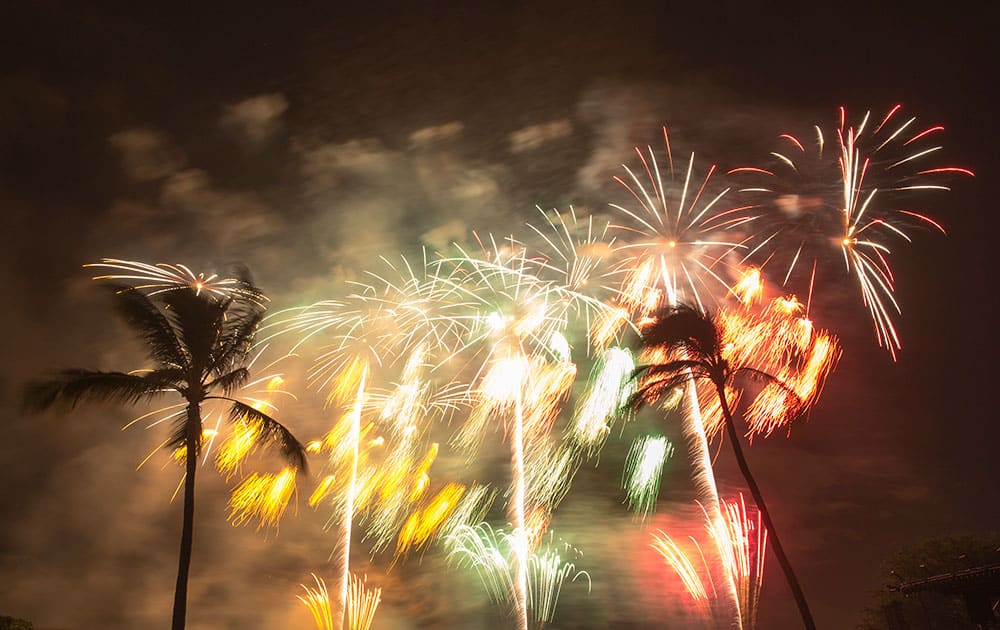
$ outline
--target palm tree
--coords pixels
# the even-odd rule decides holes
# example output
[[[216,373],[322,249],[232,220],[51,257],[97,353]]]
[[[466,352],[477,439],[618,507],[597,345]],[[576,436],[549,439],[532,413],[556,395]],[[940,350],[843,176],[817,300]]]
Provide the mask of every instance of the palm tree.
[[[290,464],[300,469],[305,468],[305,448],[287,429],[268,415],[234,398],[234,393],[249,380],[249,352],[265,310],[263,294],[247,281],[241,281],[238,290],[223,293],[204,291],[201,285],[189,286],[179,285],[147,294],[135,286],[112,286],[118,313],[144,342],[149,356],[155,365],[154,369],[129,372],[110,372],[75,369],[62,370],[49,379],[28,383],[23,394],[23,406],[26,412],[39,412],[58,405],[73,407],[82,402],[105,402],[137,404],[174,391],[186,401],[186,413],[178,415],[173,432],[165,446],[185,453],[183,524],[172,620],[172,630],[181,630],[185,627],[187,586],[193,539],[194,496],[196,465],[203,434],[201,407],[208,400],[222,400],[230,405],[229,422],[243,421],[254,426],[258,441],[276,445]]]
[[[792,400],[799,400],[794,392],[773,376],[747,366],[732,366],[724,357],[718,328],[710,317],[691,307],[682,305],[661,310],[642,332],[642,344],[644,348],[661,352],[664,359],[660,362],[639,366],[634,375],[640,384],[628,405],[633,408],[653,403],[678,386],[696,379],[708,379],[714,386],[721,406],[726,433],[739,468],[757,505],[768,534],[769,542],[782,569],[797,605],[805,627],[809,630],[815,630],[815,625],[802,589],[782,546],[762,494],[750,470],[743,451],[725,388],[737,375],[743,373],[755,378],[776,383],[784,388]],[[802,411],[801,405],[788,411],[795,415]]]

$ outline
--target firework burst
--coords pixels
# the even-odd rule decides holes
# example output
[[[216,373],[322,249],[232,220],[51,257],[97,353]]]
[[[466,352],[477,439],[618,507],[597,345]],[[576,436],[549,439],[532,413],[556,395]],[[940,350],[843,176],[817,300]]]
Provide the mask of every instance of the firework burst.
[[[763,167],[739,167],[728,172],[743,183],[739,192],[747,197],[753,219],[747,226],[750,230],[745,259],[778,265],[785,286],[797,275],[810,277],[810,287],[817,269],[825,269],[841,258],[848,273],[856,279],[863,303],[869,311],[879,345],[886,348],[894,358],[901,345],[893,320],[901,311],[894,296],[895,280],[889,259],[896,242],[910,242],[910,232],[919,227],[945,232],[941,225],[918,208],[923,193],[950,190],[948,183],[954,176],[973,176],[969,169],[941,164],[937,161],[943,146],[936,143],[944,129],[941,125],[926,127],[903,115],[899,104],[879,118],[868,112],[856,123],[849,123],[845,107],[840,108],[838,126],[831,132],[816,126],[809,136],[780,135],[781,146],[771,153],[773,163]]]
[[[613,316],[615,308],[609,306],[616,290],[611,285],[614,276],[613,265],[614,239],[608,236],[609,224],[605,221],[599,221],[596,226],[593,215],[579,216],[571,206],[568,212],[551,211],[546,212],[538,208],[545,222],[544,226],[527,225],[537,237],[538,243],[535,249],[541,257],[538,263],[540,276],[551,277],[556,284],[564,289],[560,297],[565,310],[574,312],[585,324],[592,342],[597,341],[593,336],[602,334],[602,327],[594,324],[606,321]]]
[[[614,177],[632,197],[630,205],[610,204],[619,213],[610,228],[616,239],[615,250],[622,258],[619,269],[624,278],[618,299],[637,322],[661,304],[689,301],[702,305],[704,301],[729,292],[729,285],[718,270],[729,254],[744,246],[725,236],[750,220],[742,208],[728,208],[722,203],[728,189],[711,193],[710,180],[716,169],[714,164],[700,181],[694,179],[694,154],[690,155],[686,169],[682,173],[675,172],[668,134],[663,128],[667,171],[663,171],[651,146],[646,153],[636,147],[636,152],[642,166],[637,172],[625,165],[626,177]]]
[[[203,292],[219,299],[228,299],[237,298],[246,300],[263,307],[269,301],[267,297],[253,286],[245,278],[221,276],[215,273],[195,272],[185,265],[162,263],[151,264],[135,261],[107,258],[102,258],[100,262],[83,265],[87,268],[104,269],[107,273],[92,277],[96,280],[108,280],[125,283],[151,296],[182,289],[190,289],[199,295]]]

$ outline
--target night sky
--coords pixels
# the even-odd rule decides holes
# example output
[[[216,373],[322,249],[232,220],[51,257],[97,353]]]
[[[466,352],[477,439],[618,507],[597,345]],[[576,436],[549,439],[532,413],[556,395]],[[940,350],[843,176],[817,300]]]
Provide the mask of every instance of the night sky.
[[[903,347],[897,364],[878,348],[850,280],[820,288],[814,319],[840,336],[845,353],[816,411],[790,435],[756,441],[748,452],[821,628],[852,628],[882,578],[878,566],[899,546],[942,534],[980,533],[1000,528],[996,454],[1000,433],[994,408],[997,297],[994,235],[999,234],[992,184],[998,167],[994,103],[997,10],[943,3],[934,10],[874,6],[861,10],[832,3],[780,12],[748,4],[637,2],[597,9],[582,3],[499,3],[492,10],[467,5],[289,2],[261,11],[241,2],[190,8],[162,3],[83,3],[43,1],[6,7],[0,61],[1,308],[0,375],[0,614],[28,618],[44,629],[165,627],[175,575],[181,505],[168,502],[181,473],[164,459],[135,473],[136,464],[163,436],[121,428],[133,411],[99,406],[30,418],[17,413],[22,382],[58,367],[125,369],[142,366],[142,354],[80,265],[104,257],[179,262],[204,270],[244,261],[278,309],[336,296],[378,257],[468,238],[471,229],[504,231],[538,216],[534,206],[602,210],[633,145],[658,142],[660,125],[669,124],[677,150],[726,169],[766,155],[778,133],[835,123],[838,106],[881,113],[898,102],[924,123],[943,123],[946,158],[977,173],[923,204],[950,234],[921,233],[895,256]],[[211,473],[200,476],[189,619],[190,628],[307,628],[310,618],[294,597],[311,571],[329,574],[333,535],[321,530],[326,517],[301,503],[275,535],[226,523],[224,482]],[[615,491],[620,468],[613,462],[582,471],[553,524],[582,549],[595,588],[589,597],[567,586],[555,627],[685,627],[657,591],[656,570],[626,562],[645,547]],[[385,588],[375,628],[504,628],[470,574],[460,580],[431,552],[384,573],[384,558],[368,569]],[[776,563],[771,562],[764,589],[760,628],[800,627]],[[304,440],[320,434],[327,425],[310,393],[281,416]],[[725,449],[719,459],[720,485],[735,492],[742,482]],[[667,491],[662,509],[682,505],[683,491]]]

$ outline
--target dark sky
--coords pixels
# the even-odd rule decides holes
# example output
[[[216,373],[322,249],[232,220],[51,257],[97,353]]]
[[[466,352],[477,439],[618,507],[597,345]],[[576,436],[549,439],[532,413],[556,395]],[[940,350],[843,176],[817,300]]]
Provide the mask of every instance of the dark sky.
[[[130,411],[91,408],[65,416],[19,417],[16,391],[24,380],[58,365],[120,370],[141,360],[79,265],[103,256],[185,262],[201,269],[242,259],[281,307],[329,297],[378,256],[518,223],[541,207],[598,207],[633,143],[655,143],[660,125],[670,125],[677,145],[728,167],[764,154],[777,133],[835,120],[837,106],[882,111],[898,101],[923,122],[944,124],[947,156],[978,173],[926,206],[948,229],[948,238],[923,233],[895,259],[904,347],[897,364],[877,349],[853,292],[832,287],[818,302],[846,350],[818,409],[790,437],[757,441],[749,452],[822,628],[851,628],[879,580],[878,565],[896,546],[943,534],[983,532],[1000,526],[994,457],[1000,434],[993,407],[996,307],[994,235],[1000,233],[991,185],[998,168],[994,102],[997,10],[943,3],[934,10],[805,3],[783,12],[748,3],[633,2],[602,8],[570,3],[497,3],[494,9],[431,3],[286,3],[256,10],[247,3],[209,3],[196,9],[162,3],[82,3],[43,1],[5,8],[0,52],[0,201],[6,221],[0,253],[2,283],[0,397],[5,438],[0,444],[0,613],[32,618],[41,628],[162,627],[169,611],[180,506],[168,504],[177,472],[155,466],[132,472],[156,439],[141,431],[119,432]],[[311,570],[322,571],[332,544],[319,516],[302,506],[275,537],[230,527],[224,520],[224,483],[202,476],[190,622],[192,628],[308,627],[294,595]],[[492,627],[494,616],[472,586],[446,582],[463,604],[432,598],[441,561],[429,555],[386,578],[381,627]],[[607,612],[644,587],[617,569],[590,565],[595,594],[569,600],[567,617],[601,626],[656,617],[660,608]],[[592,518],[617,509],[618,496],[587,496],[598,472],[588,471],[565,504],[565,521],[594,558],[614,558],[619,520]],[[760,627],[797,627],[777,566],[769,567]],[[548,122],[557,130],[527,150],[511,143],[512,133]],[[321,433],[323,421],[307,414],[289,422],[305,435]],[[725,488],[737,488],[738,478],[724,451],[718,472]]]

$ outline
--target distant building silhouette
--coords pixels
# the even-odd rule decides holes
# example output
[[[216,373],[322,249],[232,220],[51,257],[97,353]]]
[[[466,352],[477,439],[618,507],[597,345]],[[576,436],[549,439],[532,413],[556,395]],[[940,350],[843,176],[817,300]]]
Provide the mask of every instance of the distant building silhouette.
[[[1000,563],[997,563],[903,582],[890,588],[906,596],[924,593],[932,593],[959,598],[964,602],[970,621],[982,630],[1000,628],[998,613],[1000,609]],[[891,630],[906,630],[922,628],[926,625],[909,625],[904,617],[902,605],[898,600],[885,607],[886,620]]]

